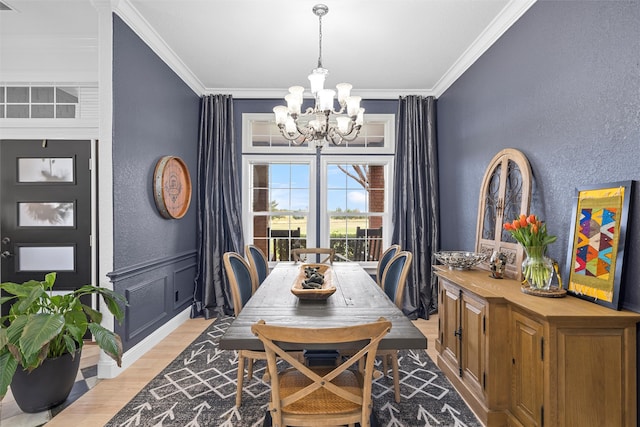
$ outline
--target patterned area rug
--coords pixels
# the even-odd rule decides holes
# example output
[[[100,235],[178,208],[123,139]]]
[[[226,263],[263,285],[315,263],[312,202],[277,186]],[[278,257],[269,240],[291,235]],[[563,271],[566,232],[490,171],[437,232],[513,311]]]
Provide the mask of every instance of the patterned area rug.
[[[266,367],[264,361],[257,361],[254,367],[254,379],[245,381],[241,408],[235,406],[237,366],[237,352],[220,350],[217,342],[234,318],[226,317],[217,320],[105,425],[112,427],[155,426],[180,426],[257,427],[270,424],[265,419],[270,393],[269,385],[261,380]],[[381,377],[373,382],[374,413],[379,426],[399,427],[428,426],[478,427],[482,425],[429,357],[424,350],[414,351],[401,351],[399,357],[402,399],[400,404],[395,404],[392,377]]]

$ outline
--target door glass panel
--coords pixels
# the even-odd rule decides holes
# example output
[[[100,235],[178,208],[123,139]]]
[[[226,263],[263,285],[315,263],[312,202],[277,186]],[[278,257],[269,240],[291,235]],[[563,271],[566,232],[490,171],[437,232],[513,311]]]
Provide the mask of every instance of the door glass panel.
[[[74,182],[73,165],[73,158],[20,158],[18,161],[18,182]]]
[[[23,246],[18,248],[18,270],[23,272],[28,271],[75,271],[75,250],[74,246],[55,246],[51,247],[39,246]]]
[[[21,227],[74,227],[74,203],[70,202],[64,202],[58,203],[54,202],[44,203],[19,203],[18,225]]]

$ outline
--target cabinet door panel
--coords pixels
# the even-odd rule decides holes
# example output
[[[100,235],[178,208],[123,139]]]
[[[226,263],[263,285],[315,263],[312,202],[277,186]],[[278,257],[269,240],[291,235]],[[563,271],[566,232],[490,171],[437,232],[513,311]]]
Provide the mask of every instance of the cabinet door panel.
[[[625,348],[624,329],[559,329],[558,334],[558,394],[562,400],[558,402],[559,426],[596,425],[624,425],[627,411],[636,409],[627,405],[630,400],[623,386],[626,378],[636,372],[625,372]],[[589,401],[593,404],[584,404]]]
[[[483,376],[485,368],[485,339],[483,321],[485,310],[485,305],[481,302],[468,297],[467,295],[463,295],[462,302],[462,331],[463,335],[462,344],[462,359],[463,379],[477,396],[483,397]]]
[[[442,303],[443,309],[441,310],[442,314],[440,319],[441,325],[440,337],[442,346],[442,351],[441,355],[453,366],[459,366],[460,342],[456,333],[459,324],[460,314],[459,306],[460,292],[459,288],[455,287],[444,281],[441,281]]]
[[[524,426],[542,426],[543,386],[543,370],[542,347],[543,328],[541,324],[516,312],[512,312],[513,347],[512,352],[512,376],[511,411]]]

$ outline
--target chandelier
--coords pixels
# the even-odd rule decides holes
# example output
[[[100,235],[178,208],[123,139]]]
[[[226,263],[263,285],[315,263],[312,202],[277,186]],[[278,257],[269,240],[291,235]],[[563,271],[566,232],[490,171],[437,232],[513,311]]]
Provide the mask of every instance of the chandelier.
[[[358,135],[363,123],[364,109],[360,107],[361,97],[349,95],[353,85],[346,83],[341,83],[336,86],[339,110],[334,110],[334,99],[336,91],[324,88],[324,82],[329,70],[322,67],[322,17],[328,13],[328,7],[322,3],[314,6],[312,10],[319,20],[319,54],[317,68],[313,69],[308,78],[310,82],[310,89],[315,101],[314,108],[307,108],[305,112],[301,112],[305,87],[299,86],[292,86],[284,99],[288,106],[278,106],[274,108],[275,120],[283,136],[294,145],[298,146],[308,142],[314,141],[317,149],[321,149],[327,141],[337,146],[346,141],[353,141]],[[298,119],[309,117],[308,121]]]

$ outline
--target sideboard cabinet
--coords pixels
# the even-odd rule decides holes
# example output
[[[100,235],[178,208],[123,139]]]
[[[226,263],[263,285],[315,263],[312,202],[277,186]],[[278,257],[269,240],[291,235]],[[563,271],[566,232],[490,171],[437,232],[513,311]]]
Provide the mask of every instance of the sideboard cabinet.
[[[570,296],[563,298],[543,298],[521,293],[519,282],[509,279],[497,280],[490,277],[487,271],[478,269],[458,271],[435,266],[439,280],[439,333],[436,342],[438,365],[479,418],[486,426],[555,426],[559,427],[616,425],[636,427],[637,414],[636,399],[636,325],[640,320],[640,314],[626,311],[617,311]]]

